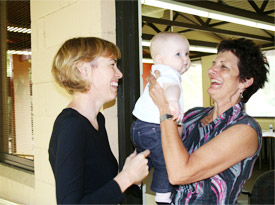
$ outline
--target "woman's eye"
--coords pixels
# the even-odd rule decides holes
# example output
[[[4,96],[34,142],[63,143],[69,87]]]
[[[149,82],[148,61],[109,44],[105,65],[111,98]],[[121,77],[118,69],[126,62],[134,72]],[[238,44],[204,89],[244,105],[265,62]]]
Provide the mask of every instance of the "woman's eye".
[[[185,55],[188,57],[189,55],[188,51]]]
[[[180,56],[180,53],[177,53],[176,56]]]
[[[223,68],[229,68],[227,66],[223,65],[220,66]]]

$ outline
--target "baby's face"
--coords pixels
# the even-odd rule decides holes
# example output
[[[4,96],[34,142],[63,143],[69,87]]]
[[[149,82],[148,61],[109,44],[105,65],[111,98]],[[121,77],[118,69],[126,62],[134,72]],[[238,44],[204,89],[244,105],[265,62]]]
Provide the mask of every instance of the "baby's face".
[[[163,52],[161,52],[162,57],[162,64],[169,66],[173,68],[179,72],[181,74],[182,74],[188,70],[190,66],[191,62],[189,56],[189,45],[188,41],[182,38],[174,38],[163,44],[163,48],[162,46]]]

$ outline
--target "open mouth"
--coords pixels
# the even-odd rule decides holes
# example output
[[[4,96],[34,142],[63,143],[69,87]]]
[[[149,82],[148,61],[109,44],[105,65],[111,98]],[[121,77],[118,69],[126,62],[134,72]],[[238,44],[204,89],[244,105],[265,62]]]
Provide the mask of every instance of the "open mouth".
[[[222,82],[216,79],[212,79],[210,80],[211,84],[215,85],[219,85],[223,83]]]
[[[114,87],[118,87],[118,82],[111,82],[111,86]]]

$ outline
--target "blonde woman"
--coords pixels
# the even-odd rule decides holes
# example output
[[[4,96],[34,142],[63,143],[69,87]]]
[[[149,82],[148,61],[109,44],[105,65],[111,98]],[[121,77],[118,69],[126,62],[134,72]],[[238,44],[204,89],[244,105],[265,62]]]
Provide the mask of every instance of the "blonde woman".
[[[72,96],[72,101],[62,111],[55,120],[49,147],[49,158],[56,181],[56,196],[58,204],[117,204],[123,201],[124,197],[123,193],[127,188],[133,184],[139,184],[142,179],[148,175],[148,167],[146,158],[149,154],[148,149],[138,155],[134,152],[127,158],[122,171],[118,174],[118,165],[109,145],[107,133],[105,127],[105,120],[100,110],[104,104],[116,98],[117,94],[118,81],[123,75],[117,67],[117,61],[120,57],[120,52],[116,45],[108,41],[99,38],[91,37],[85,38],[76,38],[68,40],[62,45],[53,60],[52,72],[57,83],[68,91]]]

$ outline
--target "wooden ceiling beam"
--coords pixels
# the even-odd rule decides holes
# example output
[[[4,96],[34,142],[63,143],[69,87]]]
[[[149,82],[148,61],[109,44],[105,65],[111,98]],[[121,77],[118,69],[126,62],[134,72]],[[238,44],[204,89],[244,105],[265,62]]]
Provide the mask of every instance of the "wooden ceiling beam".
[[[182,3],[198,7],[198,8],[207,9],[211,10],[228,14],[232,14],[237,16],[244,17],[251,20],[255,21],[255,20],[264,22],[274,24],[274,17],[266,15],[259,15],[258,13],[242,9],[230,6],[220,3],[218,3],[206,0],[202,1],[198,1],[182,0],[173,0],[173,1]]]
[[[248,38],[252,39],[257,40],[268,42],[274,42],[274,38],[271,38],[245,33],[233,31],[221,29],[213,28],[207,26],[203,26],[185,23],[167,20],[165,19],[161,19],[143,16],[142,17],[142,21],[144,21],[148,23],[152,23],[166,25],[175,26],[179,27],[190,28],[196,30],[207,32],[217,33],[221,34],[234,36]]]

